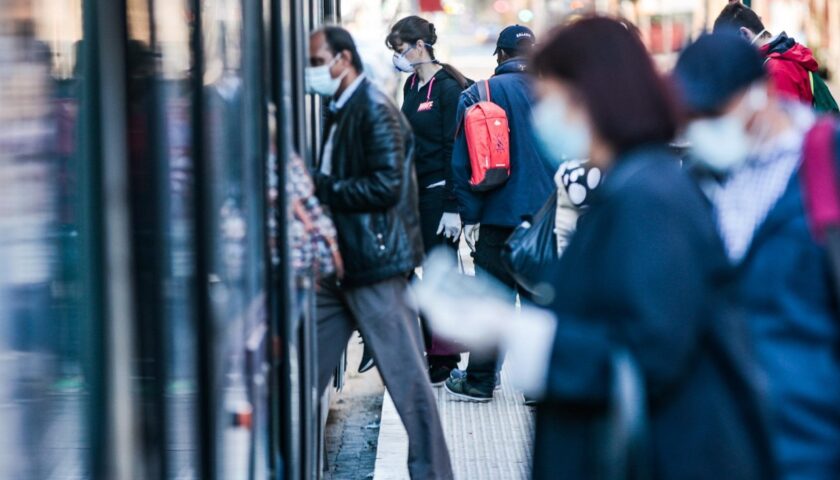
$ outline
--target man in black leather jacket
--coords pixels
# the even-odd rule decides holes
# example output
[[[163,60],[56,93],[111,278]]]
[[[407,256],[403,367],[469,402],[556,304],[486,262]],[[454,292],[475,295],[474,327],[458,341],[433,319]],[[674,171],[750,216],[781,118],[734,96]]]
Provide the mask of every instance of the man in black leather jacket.
[[[408,274],[422,262],[423,249],[419,224],[417,185],[413,162],[413,137],[408,123],[391,101],[365,78],[361,62],[352,37],[340,27],[326,27],[310,36],[310,66],[306,71],[308,92],[332,98],[325,130],[325,139],[315,175],[317,196],[331,211],[338,233],[339,245],[345,266],[345,277],[320,282],[317,301],[319,363],[319,388],[325,389],[354,328],[358,327],[372,351],[381,375],[405,426],[409,439],[409,471],[412,479],[452,479],[452,468],[432,390],[427,378],[422,339],[416,307],[409,299]]]

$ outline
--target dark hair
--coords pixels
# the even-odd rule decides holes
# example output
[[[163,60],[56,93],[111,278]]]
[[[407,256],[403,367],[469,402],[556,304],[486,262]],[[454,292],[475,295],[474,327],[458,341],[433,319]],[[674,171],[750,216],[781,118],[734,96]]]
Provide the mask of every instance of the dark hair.
[[[330,51],[334,54],[338,54],[344,51],[350,52],[352,65],[358,74],[364,71],[363,64],[355,43],[350,33],[342,27],[336,26],[325,26],[318,31],[323,33]]]
[[[498,50],[502,52],[509,58],[522,57],[527,57],[532,52],[533,48],[533,44],[525,40],[520,41],[515,49],[502,47]]]
[[[766,29],[759,16],[752,9],[742,4],[739,0],[728,4],[721,12],[715,21],[713,31],[717,33],[726,30],[738,29],[744,27],[757,34]]]
[[[412,15],[399,20],[392,28],[386,39],[385,43],[388,48],[395,51],[401,44],[415,45],[419,40],[423,40],[426,48],[432,60],[439,64],[445,71],[451,75],[462,88],[467,88],[468,82],[466,78],[460,71],[448,64],[442,63],[436,60],[433,47],[437,40],[436,30],[434,24],[418,16]]]
[[[664,79],[657,71],[640,38],[617,20],[601,16],[590,16],[553,31],[549,39],[534,55],[532,68],[537,74],[570,83],[582,97],[598,133],[619,153],[646,144],[665,143],[672,140],[677,130],[679,119],[673,95]]]

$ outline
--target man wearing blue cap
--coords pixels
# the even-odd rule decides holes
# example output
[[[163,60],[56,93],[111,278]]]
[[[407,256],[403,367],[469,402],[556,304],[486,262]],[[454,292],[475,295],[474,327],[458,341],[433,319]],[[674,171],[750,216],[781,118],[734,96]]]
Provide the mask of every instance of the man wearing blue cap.
[[[778,469],[783,479],[836,479],[840,468],[840,313],[830,279],[830,268],[825,248],[815,241],[809,229],[799,171],[802,161],[804,140],[816,121],[809,107],[768,94],[768,77],[759,53],[736,34],[716,34],[702,37],[682,53],[672,76],[692,119],[685,131],[701,186],[707,195],[721,236],[734,269],[734,301],[744,314],[766,385],[765,394]]]
[[[477,192],[472,190],[469,183],[471,175],[469,156],[463,124],[453,146],[452,165],[453,188],[458,202],[460,215],[465,225],[464,235],[473,252],[477,275],[490,275],[510,288],[511,302],[515,301],[515,282],[502,264],[501,253],[505,242],[524,217],[535,214],[546,201],[554,187],[552,170],[533,139],[532,108],[534,101],[531,75],[527,73],[528,55],[535,43],[535,35],[525,26],[515,25],[505,28],[500,34],[494,54],[498,65],[489,81],[490,100],[505,110],[510,128],[510,176],[504,184],[490,191]],[[445,384],[446,392],[460,400],[484,402],[492,400],[499,366],[498,356],[473,352],[465,375],[460,370],[453,370],[452,376]],[[467,108],[480,101],[477,83],[462,93],[457,114],[457,119],[463,119]]]

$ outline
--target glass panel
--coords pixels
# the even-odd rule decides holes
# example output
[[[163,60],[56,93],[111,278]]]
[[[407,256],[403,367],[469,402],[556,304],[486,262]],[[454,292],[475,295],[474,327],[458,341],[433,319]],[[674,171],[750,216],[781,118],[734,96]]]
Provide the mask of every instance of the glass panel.
[[[137,297],[138,386],[141,400],[144,442],[150,458],[149,471],[162,478],[192,479],[198,477],[199,448],[197,340],[194,286],[195,281],[194,193],[190,29],[190,13],[188,0],[128,0],[128,57],[129,141]]]
[[[255,146],[253,133],[263,121],[258,112],[246,112],[245,72],[243,66],[243,13],[241,0],[204,0],[202,4],[205,58],[204,85],[204,116],[205,147],[210,193],[207,206],[210,210],[209,267],[214,346],[217,401],[216,424],[219,477],[227,479],[248,478],[249,457],[255,447],[253,433],[254,404],[258,403],[254,380],[261,365],[256,354],[265,337],[265,313],[262,274],[264,267],[262,206],[265,200],[261,185],[264,152]]]
[[[80,208],[84,193],[79,185],[87,184],[82,175],[83,164],[79,146],[82,133],[79,124],[81,83],[79,55],[82,38],[82,14],[80,0],[0,0],[0,185],[0,331],[0,425],[4,425],[0,443],[0,478],[88,478],[91,472],[86,449],[89,442],[87,415],[92,372],[84,366],[83,355],[90,351],[84,343],[90,317],[86,300],[93,296],[84,282],[82,242],[86,240],[88,213]]]

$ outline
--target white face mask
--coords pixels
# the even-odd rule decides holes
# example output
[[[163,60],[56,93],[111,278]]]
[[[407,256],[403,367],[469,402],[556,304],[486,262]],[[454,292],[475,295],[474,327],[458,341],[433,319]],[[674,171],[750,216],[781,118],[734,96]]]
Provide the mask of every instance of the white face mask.
[[[749,140],[743,124],[737,117],[728,115],[717,118],[696,120],[690,123],[686,131],[686,140],[690,143],[693,156],[714,171],[720,173],[724,173],[734,169],[743,164],[749,155],[750,147]]]
[[[690,143],[693,156],[711,169],[719,173],[726,173],[742,166],[749,157],[764,139],[754,140],[746,130],[745,121],[736,112],[719,117],[702,119],[691,122],[686,131],[686,139]],[[762,88],[751,88],[742,101],[747,117],[760,111],[767,105],[768,99],[766,90]]]
[[[342,80],[346,74],[347,70],[334,79],[329,71],[338,59],[338,55],[328,64],[316,67],[305,67],[305,84],[307,93],[312,94],[316,94],[327,97],[333,97],[340,86]]]
[[[555,95],[546,97],[537,103],[533,111],[533,123],[535,132],[543,151],[556,166],[567,160],[585,159],[589,156],[591,145],[591,134],[587,125],[579,120],[567,120],[568,107],[564,99]]]
[[[412,73],[414,70],[414,66],[405,56],[408,52],[415,48],[414,47],[410,47],[400,54],[400,53],[395,52],[393,56],[393,63],[396,69],[401,72],[406,73]]]

